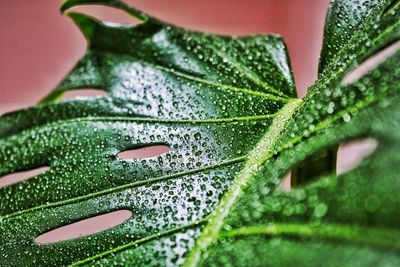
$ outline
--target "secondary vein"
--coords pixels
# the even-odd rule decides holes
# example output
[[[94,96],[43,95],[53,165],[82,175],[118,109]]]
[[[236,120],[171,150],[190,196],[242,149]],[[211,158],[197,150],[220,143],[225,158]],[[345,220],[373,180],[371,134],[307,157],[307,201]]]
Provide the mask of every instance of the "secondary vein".
[[[22,210],[9,214],[0,217],[0,221],[12,218],[21,215],[25,213],[31,212],[48,208],[52,208],[68,204],[70,204],[96,197],[104,195],[127,189],[141,186],[146,185],[150,185],[155,183],[179,178],[188,175],[228,165],[245,161],[248,155],[243,155],[245,156],[238,157],[205,167],[187,171],[180,172],[173,174],[135,182],[111,188],[97,192],[65,200],[47,204],[34,207],[27,209]]]
[[[207,220],[203,219],[193,223],[174,228],[156,234],[150,235],[148,236],[132,242],[122,245],[107,251],[105,251],[96,255],[73,263],[68,266],[78,266],[83,265],[89,262],[101,259],[106,257],[112,254],[120,252],[137,246],[137,245],[151,241],[157,238],[160,238],[164,236],[167,236],[174,233],[189,229],[195,227],[196,227],[206,222],[206,221]]]
[[[336,224],[327,223],[319,224],[280,223],[274,223],[272,224],[243,227],[221,233],[221,236],[227,237],[260,235],[275,236],[287,236],[322,239],[329,240],[334,240],[370,246],[370,247],[391,248],[391,249],[400,250],[400,231],[395,229],[352,225]]]
[[[215,87],[242,93],[260,96],[269,99],[278,100],[286,102],[290,99],[289,98],[281,94],[278,95],[265,93],[264,92],[249,90],[250,89],[241,88],[230,85],[223,84],[197,77],[180,72],[177,71],[173,69],[169,69],[161,66],[154,66],[157,68],[165,71],[175,75],[179,77],[186,78],[186,79],[214,86]],[[272,87],[267,85],[262,85],[265,87],[274,92],[279,92],[279,91]]]

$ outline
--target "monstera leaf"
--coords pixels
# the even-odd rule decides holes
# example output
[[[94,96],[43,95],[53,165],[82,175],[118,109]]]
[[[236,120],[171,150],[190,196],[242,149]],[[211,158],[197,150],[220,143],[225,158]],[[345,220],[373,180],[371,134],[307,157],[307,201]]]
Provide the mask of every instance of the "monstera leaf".
[[[0,176],[49,165],[46,172],[23,182],[0,189],[0,266],[120,265],[125,266],[225,266],[400,265],[400,226],[397,220],[400,210],[398,172],[400,141],[400,68],[396,41],[400,38],[399,1],[334,1],[328,14],[318,80],[303,100],[296,99],[294,84],[284,43],[278,36],[226,37],[187,31],[149,17],[115,0],[67,0],[61,10],[84,4],[106,4],[123,10],[140,20],[137,26],[118,25],[99,21],[83,14],[68,13],[88,39],[88,52],[53,92],[36,107],[3,115],[0,119]],[[133,216],[116,227],[87,236],[54,243],[37,243],[35,237],[59,227],[118,210],[130,210]],[[366,137],[375,138],[377,149],[352,171],[337,176],[326,162],[339,144]],[[375,68],[356,80],[347,79],[354,68],[394,42],[393,53]],[[134,159],[121,158],[119,153],[155,145],[169,146],[169,152],[154,158]],[[97,87],[108,94],[93,99],[57,100],[65,91]],[[282,177],[293,168],[297,168],[291,192],[283,192],[279,187]]]

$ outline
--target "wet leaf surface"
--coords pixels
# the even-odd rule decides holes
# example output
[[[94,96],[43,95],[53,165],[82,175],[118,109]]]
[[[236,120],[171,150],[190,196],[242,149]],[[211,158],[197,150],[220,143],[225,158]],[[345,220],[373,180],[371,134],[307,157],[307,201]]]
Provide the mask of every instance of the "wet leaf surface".
[[[399,210],[397,172],[400,159],[397,152],[400,148],[399,117],[400,51],[396,52],[363,77],[350,84],[341,83],[347,74],[368,58],[400,38],[399,8],[396,1],[334,1],[329,12],[325,32],[319,79],[302,101],[295,99],[295,88],[284,42],[277,36],[227,37],[188,31],[149,17],[115,0],[69,0],[61,7],[65,11],[76,5],[102,3],[124,10],[141,21],[137,26],[107,24],[82,14],[68,13],[89,41],[87,53],[53,92],[36,107],[3,115],[0,119],[0,176],[49,165],[49,170],[23,182],[0,189],[0,263],[5,266],[94,265],[173,266],[177,265],[196,266],[276,266],[296,264],[302,266],[328,264],[337,265],[399,265],[399,237],[397,217]],[[279,186],[281,178],[293,168],[304,162],[310,169],[319,167],[309,164],[307,159],[346,142],[367,137],[377,141],[377,149],[355,168],[338,176],[327,173],[283,193]],[[54,229],[118,210],[129,210],[133,216],[117,226],[91,235],[49,244],[37,244],[35,238]],[[108,93],[94,98],[78,98],[58,102],[63,93],[87,88],[98,88]],[[169,147],[168,151],[152,157],[125,158],[118,156],[125,151],[133,151],[153,146]]]

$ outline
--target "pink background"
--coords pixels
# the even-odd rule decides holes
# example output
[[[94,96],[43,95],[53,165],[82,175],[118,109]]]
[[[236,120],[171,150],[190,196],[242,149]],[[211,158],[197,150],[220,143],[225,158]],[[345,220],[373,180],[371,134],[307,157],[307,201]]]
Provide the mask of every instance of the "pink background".
[[[52,0],[15,0],[0,2],[0,114],[18,108],[33,105],[46,95],[64,76],[84,53],[86,44],[85,40],[77,28],[68,17],[61,15],[58,10],[62,1]],[[321,44],[325,15],[329,4],[329,0],[203,0],[199,1],[191,0],[127,0],[127,2],[149,14],[175,24],[197,30],[225,34],[277,33],[283,36],[288,45],[299,93],[303,97],[306,88],[316,79],[318,58]],[[111,12],[109,8],[91,8],[91,13],[101,18],[117,21],[123,19],[118,12]]]

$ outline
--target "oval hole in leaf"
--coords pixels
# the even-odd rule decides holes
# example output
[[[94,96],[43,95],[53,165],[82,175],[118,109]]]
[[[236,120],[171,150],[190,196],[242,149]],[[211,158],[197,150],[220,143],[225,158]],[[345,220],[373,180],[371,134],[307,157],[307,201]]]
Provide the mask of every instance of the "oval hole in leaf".
[[[291,188],[295,188],[304,186],[317,180],[321,177],[329,175],[336,170],[336,153],[337,145],[323,150],[317,151],[310,155],[302,161],[298,162],[295,167],[291,171]]]
[[[339,146],[337,158],[337,174],[341,174],[355,168],[362,160],[373,152],[377,148],[377,143],[374,139],[370,138],[365,138],[367,139],[358,140],[343,144]]]
[[[361,161],[375,150],[377,146],[377,142],[371,138],[366,138],[340,144],[336,158],[336,172],[338,176],[358,166]],[[282,178],[281,182],[279,187],[281,191],[288,192],[295,188],[303,187],[324,177],[334,174],[334,168],[331,172],[327,171],[323,172],[319,171],[315,172],[309,168],[308,173],[301,173],[300,179],[293,175],[296,175],[296,167]],[[331,148],[316,152],[297,164],[298,167],[306,163],[311,164],[310,166],[320,166],[319,159],[328,160],[324,156]],[[331,158],[329,165],[333,166],[334,158]]]
[[[130,15],[124,11],[119,9],[103,5],[93,5],[87,4],[89,5],[76,6],[68,10],[70,11],[77,12],[85,14],[95,18],[105,23],[122,24],[126,26],[133,26],[138,25],[140,21],[134,17]]]
[[[396,42],[382,50],[377,53],[362,63],[357,67],[345,76],[345,77],[342,82],[343,85],[346,85],[354,83],[376,67],[378,65],[383,62],[389,57],[393,55],[399,48],[400,50],[400,41],[396,41]]]
[[[88,99],[100,97],[107,95],[107,93],[106,91],[102,89],[86,88],[85,89],[81,89],[69,90],[64,93],[61,97],[60,100],[64,100],[83,99]]]
[[[54,243],[67,240],[81,237],[96,233],[112,228],[121,224],[127,220],[132,217],[132,212],[128,210],[118,210],[105,214],[86,219],[64,226],[55,229],[40,235],[34,241],[39,244],[43,244]]]
[[[166,153],[170,151],[170,147],[166,145],[162,145],[158,144],[156,145],[152,145],[144,146],[139,148],[127,150],[120,152],[118,155],[119,158],[125,160],[133,159],[146,158],[156,157]]]
[[[50,166],[44,166],[26,171],[22,171],[13,173],[0,177],[0,188],[1,188],[15,184],[27,180],[43,173],[49,170]]]
[[[292,188],[291,183],[291,172],[288,172],[282,179],[280,184],[279,187],[281,191],[286,192],[290,192]]]

